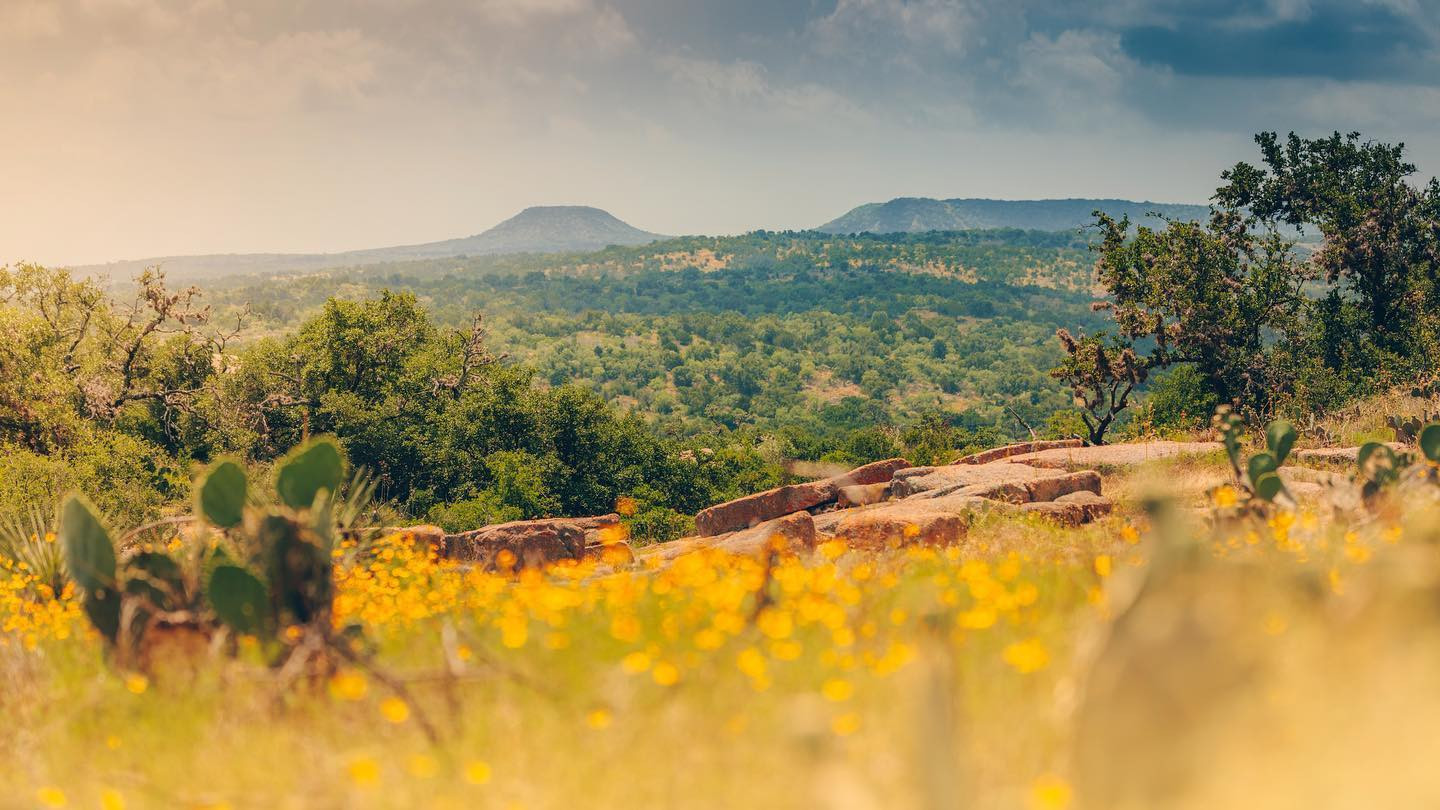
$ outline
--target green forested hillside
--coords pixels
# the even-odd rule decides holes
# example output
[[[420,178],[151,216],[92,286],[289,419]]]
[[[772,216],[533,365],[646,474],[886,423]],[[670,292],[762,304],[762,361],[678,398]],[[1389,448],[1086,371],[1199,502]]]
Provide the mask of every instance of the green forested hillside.
[[[1055,329],[1090,320],[1087,252],[1076,236],[1014,231],[839,239],[812,234],[773,234],[669,240],[646,248],[614,248],[590,255],[474,258],[400,264],[216,287],[215,294],[226,305],[250,304],[255,330],[279,333],[333,296],[363,298],[386,288],[413,291],[441,325],[462,326],[477,311],[485,316],[493,348],[533,368],[548,385],[579,384],[671,431],[689,434],[750,426],[832,436],[857,427],[905,423],[929,414],[1010,431],[1021,429],[1006,407],[1036,424],[1069,401],[1046,372],[1060,359]]]
[[[1103,211],[1116,219],[1127,216],[1134,221],[1143,221],[1151,212],[1182,220],[1204,220],[1209,214],[1205,205],[1144,202],[1115,199],[1050,199],[1032,200],[897,198],[886,202],[861,205],[834,220],[818,227],[819,231],[838,234],[861,233],[908,233],[965,229],[1020,228],[1048,231],[1074,231],[1093,223],[1095,210]]]

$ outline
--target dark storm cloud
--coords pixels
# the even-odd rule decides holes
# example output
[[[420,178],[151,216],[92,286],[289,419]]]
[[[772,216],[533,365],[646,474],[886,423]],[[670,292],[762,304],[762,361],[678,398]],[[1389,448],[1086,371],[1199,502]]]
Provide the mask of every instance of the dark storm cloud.
[[[1416,17],[1423,13],[1418,6],[1411,15],[1392,7],[1348,3],[1312,10],[1304,18],[1254,22],[1247,9],[1232,9],[1229,15],[1204,14],[1204,9],[1178,18],[1166,26],[1150,25],[1123,32],[1122,41],[1126,53],[1144,63],[1165,66],[1182,75],[1269,78],[1312,77],[1339,80],[1414,80],[1434,82],[1440,79],[1433,71],[1435,46]]]

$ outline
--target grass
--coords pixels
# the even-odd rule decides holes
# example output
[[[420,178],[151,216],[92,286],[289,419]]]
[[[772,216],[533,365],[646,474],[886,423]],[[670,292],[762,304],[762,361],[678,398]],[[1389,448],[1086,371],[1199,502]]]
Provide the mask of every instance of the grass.
[[[283,684],[243,639],[238,657],[188,654],[144,674],[113,670],[71,599],[50,597],[12,564],[0,577],[0,806],[135,807],[859,808],[1288,807],[1423,806],[1434,801],[1428,779],[1440,644],[1440,559],[1429,514],[1412,502],[1378,514],[1336,518],[1313,506],[1258,522],[1152,529],[1134,503],[1159,483],[1192,508],[1224,473],[1218,458],[1161,460],[1107,480],[1121,514],[1076,531],[998,514],[981,518],[959,546],[862,554],[827,543],[809,558],[784,560],[768,573],[759,561],[701,551],[660,570],[642,565],[607,574],[594,563],[508,578],[442,563],[397,535],[338,578],[337,620],[360,622],[384,669],[406,685],[401,698],[370,673],[350,669]],[[422,733],[422,716],[439,730],[437,742]]]

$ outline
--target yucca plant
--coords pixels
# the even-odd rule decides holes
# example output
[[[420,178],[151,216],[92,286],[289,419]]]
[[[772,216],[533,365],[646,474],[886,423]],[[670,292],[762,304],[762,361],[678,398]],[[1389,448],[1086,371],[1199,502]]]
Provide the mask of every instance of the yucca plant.
[[[0,557],[22,565],[35,576],[41,585],[48,586],[53,594],[61,593],[69,581],[63,551],[54,531],[55,518],[46,518],[47,511],[37,505],[33,505],[20,512],[0,517]]]

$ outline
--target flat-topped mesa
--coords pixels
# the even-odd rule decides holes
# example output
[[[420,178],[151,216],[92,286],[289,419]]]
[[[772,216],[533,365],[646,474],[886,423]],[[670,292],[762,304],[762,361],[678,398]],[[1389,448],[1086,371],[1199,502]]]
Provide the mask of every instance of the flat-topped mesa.
[[[900,457],[868,464],[832,478],[780,487],[709,507],[696,515],[696,527],[699,537],[712,536],[749,528],[770,520],[835,502],[839,497],[841,488],[889,482],[896,471],[909,467],[909,462]]]
[[[474,562],[489,568],[510,569],[526,567],[539,567],[562,560],[580,560],[608,540],[618,540],[623,536],[619,514],[608,514],[602,516],[515,521],[444,536],[442,556],[452,559]],[[508,552],[511,559],[506,559],[502,552]]]

